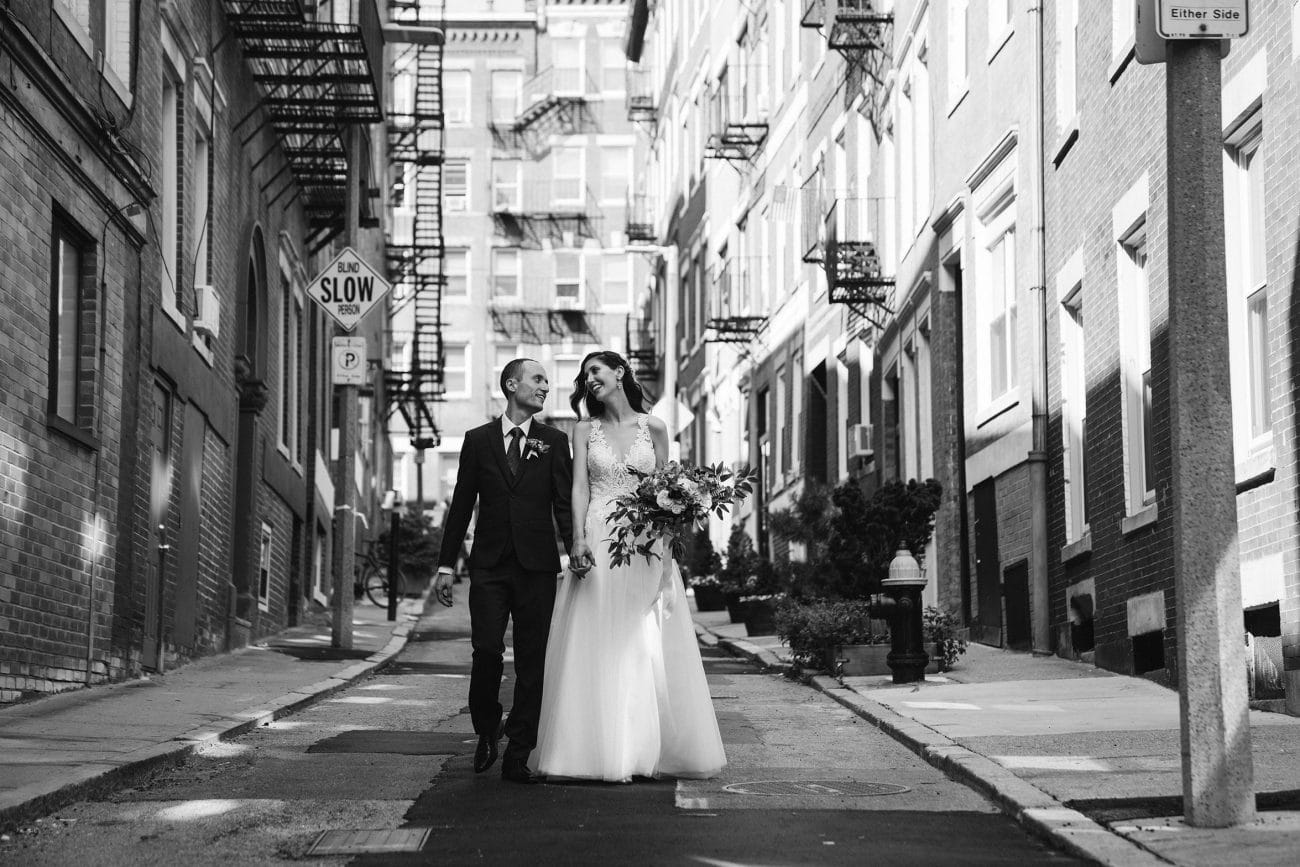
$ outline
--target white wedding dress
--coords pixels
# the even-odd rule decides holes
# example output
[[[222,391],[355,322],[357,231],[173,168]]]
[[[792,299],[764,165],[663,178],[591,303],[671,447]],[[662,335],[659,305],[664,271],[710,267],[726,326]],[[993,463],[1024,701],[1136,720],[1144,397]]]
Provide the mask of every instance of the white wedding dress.
[[[535,770],[549,776],[624,782],[635,776],[704,778],[718,774],[726,761],[688,605],[675,563],[663,598],[659,598],[663,564],[637,555],[629,566],[610,568],[607,521],[613,499],[633,486],[636,479],[625,467],[651,472],[656,464],[646,416],[642,415],[633,444],[623,460],[615,453],[598,420],[593,420],[587,448],[587,465],[591,497],[584,527],[597,564],[581,579],[565,577],[558,590],[549,636],[538,743],[532,757]]]

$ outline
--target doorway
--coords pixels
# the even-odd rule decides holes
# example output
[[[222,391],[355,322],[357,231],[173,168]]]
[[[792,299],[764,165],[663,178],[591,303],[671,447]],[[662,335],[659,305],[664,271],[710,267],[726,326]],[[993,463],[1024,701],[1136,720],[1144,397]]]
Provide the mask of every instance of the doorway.
[[[171,449],[173,398],[169,389],[155,380],[153,388],[153,419],[151,427],[151,500],[146,576],[142,655],[142,666],[147,669],[160,672],[163,668],[163,599],[168,578],[171,546],[167,536],[169,522],[173,469]]]
[[[972,492],[974,520],[974,534],[978,612],[971,629],[973,639],[981,643],[1000,646],[1002,642],[1002,593],[999,555],[995,481],[991,478],[975,485]]]

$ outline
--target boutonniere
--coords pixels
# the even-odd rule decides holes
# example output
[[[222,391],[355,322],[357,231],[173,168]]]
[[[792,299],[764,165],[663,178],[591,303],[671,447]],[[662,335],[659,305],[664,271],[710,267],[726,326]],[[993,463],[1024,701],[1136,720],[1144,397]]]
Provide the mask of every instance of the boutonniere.
[[[551,446],[539,439],[535,438],[526,439],[524,459],[530,460],[540,455],[543,455],[550,451]]]

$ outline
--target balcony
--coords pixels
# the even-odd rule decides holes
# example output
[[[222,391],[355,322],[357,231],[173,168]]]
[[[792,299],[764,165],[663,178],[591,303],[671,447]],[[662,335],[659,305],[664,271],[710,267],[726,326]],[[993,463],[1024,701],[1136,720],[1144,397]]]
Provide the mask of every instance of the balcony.
[[[652,244],[657,240],[656,223],[654,205],[649,193],[629,191],[626,209],[626,234],[629,244]]]
[[[748,163],[752,161],[766,140],[769,132],[768,101],[765,89],[743,83],[736,91],[728,92],[724,82],[723,92],[717,103],[717,113],[712,123],[713,132],[708,139],[704,154],[706,158]]]
[[[627,71],[626,94],[628,120],[632,122],[643,122],[653,124],[657,119],[657,101],[651,69],[638,66],[630,66]]]
[[[714,272],[708,304],[709,314],[705,342],[747,345],[761,331],[767,316],[756,315],[757,289],[764,262],[763,257],[730,257],[719,264]]]
[[[654,383],[660,374],[660,363],[656,343],[654,325],[650,319],[628,314],[625,324],[625,335],[628,360],[632,367],[632,373],[639,380]]]
[[[845,198],[834,201],[826,219],[826,249],[825,266],[830,302],[849,305],[859,314],[879,327],[883,327],[886,318],[892,315],[895,280],[887,271],[878,250],[873,228],[882,225],[886,200],[879,198]]]
[[[887,51],[889,46],[887,29],[893,22],[893,12],[878,9],[880,0],[806,0],[801,21],[803,27],[818,29],[827,28],[828,47],[846,54],[876,51]]]
[[[579,246],[578,241],[597,238],[600,212],[594,193],[581,178],[555,178],[551,179],[531,179],[514,188],[500,186],[493,190],[491,211],[499,233],[519,246],[536,249],[548,238],[565,246]]]

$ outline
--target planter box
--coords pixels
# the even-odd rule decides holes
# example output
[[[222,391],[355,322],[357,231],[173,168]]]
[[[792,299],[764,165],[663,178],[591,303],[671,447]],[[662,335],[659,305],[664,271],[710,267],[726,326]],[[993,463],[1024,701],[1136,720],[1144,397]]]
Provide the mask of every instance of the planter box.
[[[745,625],[747,635],[751,636],[766,635],[772,635],[776,633],[776,627],[774,622],[775,606],[770,600],[743,602],[743,621]]]
[[[836,650],[836,659],[845,659],[841,673],[844,677],[875,676],[890,676],[892,672],[887,663],[887,656],[891,649],[889,644],[839,646]],[[938,656],[929,648],[930,660],[925,670],[928,675],[938,673]]]
[[[725,606],[729,614],[731,623],[742,623],[744,620],[744,609],[739,600],[739,594],[724,594]]]
[[[695,587],[693,591],[697,610],[701,612],[720,611],[726,609],[726,600],[723,591],[716,587]]]

